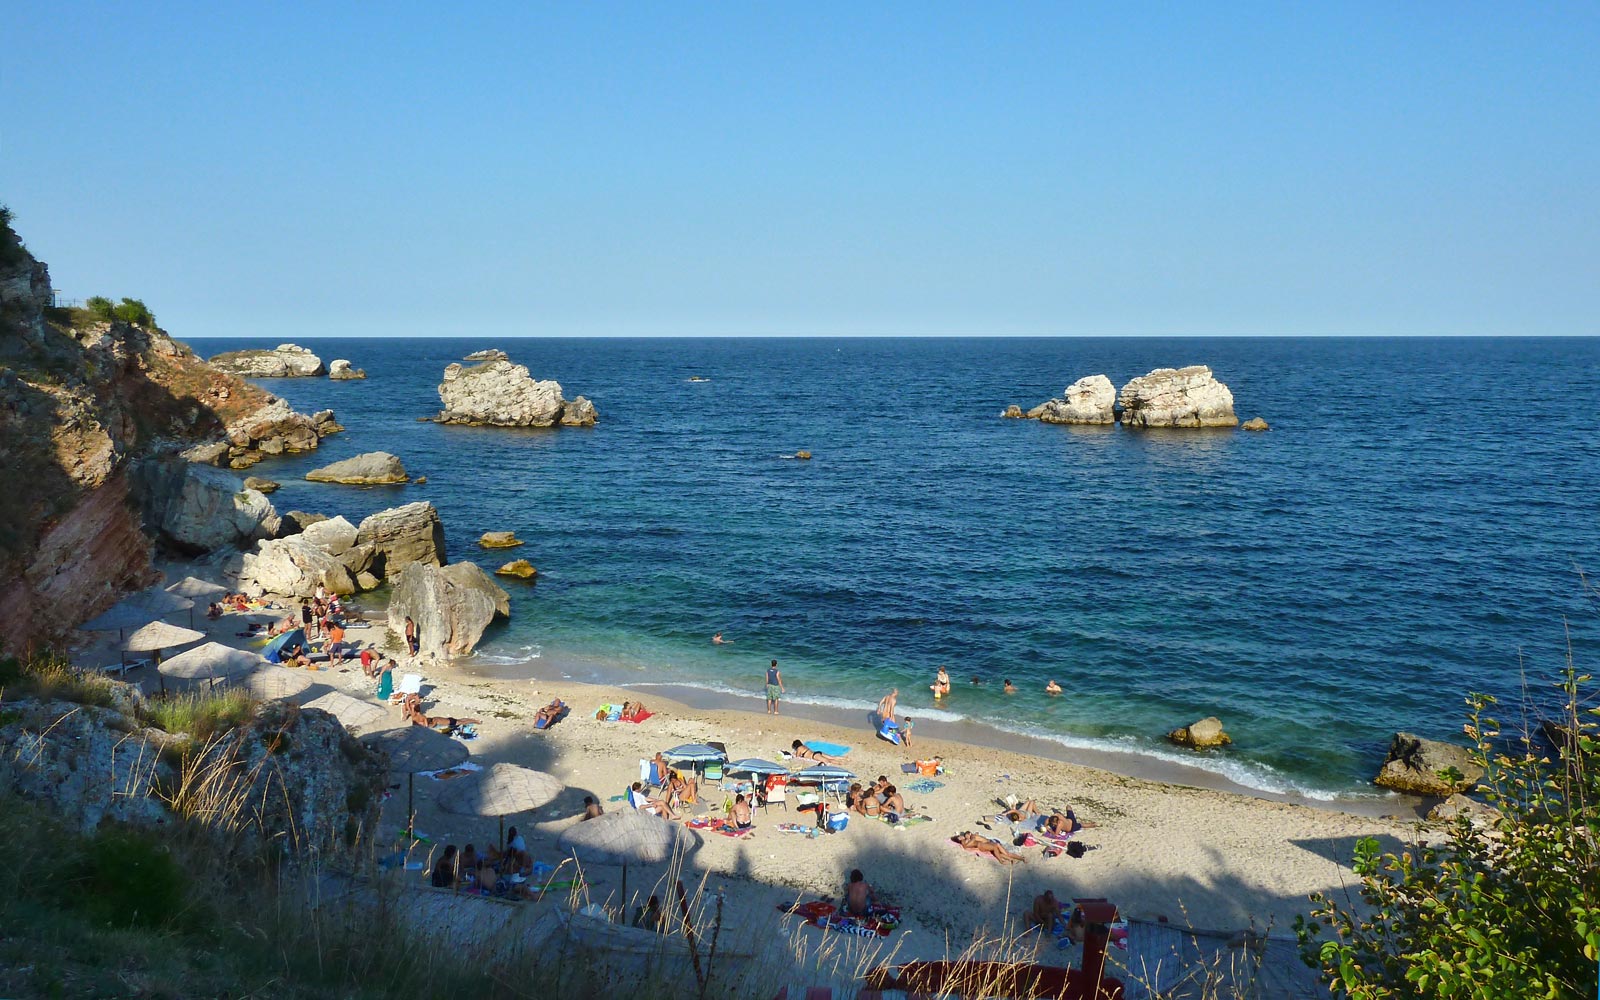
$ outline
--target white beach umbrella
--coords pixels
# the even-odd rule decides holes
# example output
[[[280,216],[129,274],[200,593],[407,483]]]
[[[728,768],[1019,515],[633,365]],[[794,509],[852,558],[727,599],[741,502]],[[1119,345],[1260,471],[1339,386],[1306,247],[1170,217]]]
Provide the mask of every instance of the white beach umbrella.
[[[414,820],[414,775],[419,772],[445,769],[464,762],[470,755],[466,745],[425,726],[407,725],[402,728],[386,730],[364,736],[363,740],[368,746],[386,753],[390,770],[408,773],[408,798],[407,833],[412,832]]]
[[[139,628],[123,642],[123,648],[128,651],[137,652],[158,652],[163,649],[189,644],[206,638],[205,633],[155,620]]]
[[[152,611],[159,615],[165,615],[193,608],[194,602],[186,597],[157,588],[152,588],[141,592],[128,599],[129,601]]]
[[[504,816],[531,810],[547,804],[558,796],[565,786],[557,779],[546,773],[507,763],[496,763],[475,780],[455,783],[439,799],[440,807],[455,814],[500,818],[500,846],[504,847]]]
[[[254,652],[236,649],[213,641],[194,647],[167,660],[159,665],[158,670],[166,676],[185,679],[208,678],[216,680],[250,673],[269,665],[265,658]]]
[[[560,835],[557,842],[578,860],[604,864],[622,865],[622,898],[626,905],[627,868],[632,863],[659,863],[679,852],[688,853],[698,842],[697,836],[684,826],[635,809],[620,809],[586,821],[577,822]]]
[[[124,600],[79,626],[84,631],[105,631],[116,630],[121,631],[128,628],[137,628],[157,619],[160,615],[129,600]]]

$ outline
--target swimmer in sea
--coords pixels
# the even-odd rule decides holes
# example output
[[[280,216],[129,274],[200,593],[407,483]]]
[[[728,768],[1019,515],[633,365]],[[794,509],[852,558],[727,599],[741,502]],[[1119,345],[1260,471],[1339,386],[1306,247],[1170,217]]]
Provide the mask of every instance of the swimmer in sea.
[[[731,643],[732,640],[723,639],[723,633],[719,632],[714,635],[710,641],[714,644],[722,644]]]
[[[939,666],[935,683],[931,685],[931,689],[936,699],[941,698],[949,694],[951,687],[949,677],[945,666]]]
[[[1005,694],[1014,694],[1017,690],[1010,679],[1006,679],[1003,688]]]
[[[1058,695],[1062,693],[1062,688],[1052,679],[1047,683],[1046,690],[1047,695]]]

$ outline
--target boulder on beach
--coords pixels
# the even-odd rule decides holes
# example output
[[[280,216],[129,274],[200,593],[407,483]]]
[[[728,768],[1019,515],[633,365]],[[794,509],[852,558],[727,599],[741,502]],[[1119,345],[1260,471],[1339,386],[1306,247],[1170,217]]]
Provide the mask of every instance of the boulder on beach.
[[[1118,402],[1122,410],[1122,423],[1131,428],[1167,428],[1235,427],[1239,423],[1233,408],[1233,397],[1228,387],[1216,379],[1208,367],[1200,364],[1179,369],[1158,369],[1130,381],[1122,388]]]
[[[520,559],[504,564],[495,571],[496,575],[515,577],[525,580],[533,580],[538,572],[526,559]]]
[[[1258,416],[1247,421],[1241,425],[1241,430],[1258,432],[1270,430],[1270,425],[1262,418]]]
[[[1458,792],[1449,795],[1444,801],[1437,804],[1428,812],[1427,817],[1430,821],[1449,823],[1463,816],[1475,826],[1492,824],[1500,815],[1496,808]]]
[[[470,366],[453,363],[446,368],[438,390],[444,408],[436,418],[439,423],[490,426],[525,427],[584,426],[593,424],[597,416],[593,404],[581,396],[569,403],[562,394],[562,387],[555,380],[533,380],[526,366],[513,364],[508,358],[501,357]]]
[[[299,537],[310,543],[320,546],[330,554],[336,556],[341,555],[357,543],[357,528],[342,516],[337,516],[303,527]]]
[[[1167,738],[1174,743],[1191,748],[1200,749],[1227,745],[1232,742],[1231,738],[1224,730],[1221,721],[1215,717],[1207,717],[1187,726],[1174,730],[1167,734]]]
[[[1442,797],[1472,789],[1485,772],[1473,759],[1469,750],[1459,745],[1426,739],[1407,733],[1396,733],[1392,739],[1387,757],[1374,782],[1381,786],[1416,795]],[[1460,775],[1460,780],[1451,780],[1439,773],[1451,768]]]
[[[479,546],[490,549],[516,547],[523,544],[522,540],[517,539],[513,531],[491,531],[483,533],[479,540]]]
[[[226,373],[247,378],[312,377],[324,374],[323,361],[308,349],[292,344],[282,344],[273,349],[248,349],[221,353],[209,359],[209,364]]]
[[[1026,416],[1046,423],[1080,425],[1110,425],[1116,422],[1115,406],[1116,394],[1110,379],[1102,373],[1081,378],[1065,389],[1062,398],[1049,400],[1027,412]]]
[[[409,616],[417,623],[421,655],[437,657],[468,655],[496,615],[509,616],[509,594],[501,588],[475,563],[460,562],[441,567],[419,562],[404,567],[394,579],[388,611],[388,626],[397,637],[404,636],[404,619]]]
[[[350,361],[343,359],[336,359],[329,364],[327,377],[331,380],[361,380],[367,377],[364,369],[354,369]]]
[[[252,583],[266,593],[295,597],[310,597],[320,585],[333,594],[346,595],[356,592],[356,585],[340,559],[303,534],[258,543],[256,551],[243,556],[240,578],[241,587]]]
[[[375,513],[362,521],[357,530],[356,546],[371,546],[375,557],[372,572],[379,576],[392,575],[411,563],[424,563],[437,566],[444,565],[445,545],[444,530],[438,512],[431,502],[419,501]]]
[[[245,489],[255,490],[263,494],[269,494],[279,489],[281,484],[272,480],[260,477],[250,476],[244,480]]]
[[[248,547],[258,540],[277,536],[282,520],[264,494],[241,484],[238,478],[224,470],[179,459],[151,460],[141,463],[135,473],[145,524],[154,529],[163,543],[184,554],[197,555],[236,545]]]
[[[409,477],[399,458],[386,452],[371,452],[352,457],[309,472],[304,476],[309,481],[356,485],[397,484],[407,482]]]

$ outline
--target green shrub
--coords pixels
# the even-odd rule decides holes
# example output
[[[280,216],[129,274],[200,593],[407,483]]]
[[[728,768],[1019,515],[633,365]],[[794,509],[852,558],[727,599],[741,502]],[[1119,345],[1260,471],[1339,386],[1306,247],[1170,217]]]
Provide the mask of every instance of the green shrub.
[[[113,315],[118,319],[131,324],[141,326],[155,326],[155,317],[141,300],[124,297],[118,305],[113,308]]]
[[[166,847],[149,835],[132,830],[112,828],[101,832],[94,837],[71,880],[79,889],[77,898],[95,922],[114,927],[160,927],[174,925],[184,911],[188,878]]]
[[[67,661],[47,653],[25,659],[14,657],[0,659],[0,687],[9,697],[32,696],[44,700],[58,699],[88,705],[108,707],[114,704],[113,691],[114,681],[104,675],[79,669]]]
[[[149,723],[169,733],[188,733],[195,742],[206,742],[217,734],[237,726],[250,719],[257,704],[249,692],[241,689],[226,689],[217,691],[197,691],[174,695],[151,701],[144,710]]]
[[[85,307],[91,315],[100,320],[110,322],[115,318],[114,311],[115,307],[111,300],[102,296],[90,296],[85,303]]]

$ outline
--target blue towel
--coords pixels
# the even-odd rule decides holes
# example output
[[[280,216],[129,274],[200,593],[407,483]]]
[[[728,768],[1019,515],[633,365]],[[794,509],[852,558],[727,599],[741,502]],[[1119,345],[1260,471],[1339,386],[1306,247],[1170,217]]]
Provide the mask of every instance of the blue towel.
[[[944,783],[928,778],[923,778],[907,785],[907,790],[915,793],[926,794],[944,786]]]
[[[819,740],[807,740],[804,744],[814,751],[819,752],[831,757],[840,757],[849,753],[851,748],[845,745]]]

